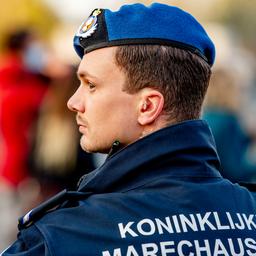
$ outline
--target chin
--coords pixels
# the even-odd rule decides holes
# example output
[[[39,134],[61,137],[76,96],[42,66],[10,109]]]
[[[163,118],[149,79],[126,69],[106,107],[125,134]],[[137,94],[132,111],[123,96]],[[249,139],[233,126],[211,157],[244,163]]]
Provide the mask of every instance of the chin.
[[[89,141],[84,141],[83,136],[80,141],[81,148],[86,152],[89,153],[99,153],[108,154],[111,148],[111,144],[110,146],[99,145],[90,143],[87,142]]]

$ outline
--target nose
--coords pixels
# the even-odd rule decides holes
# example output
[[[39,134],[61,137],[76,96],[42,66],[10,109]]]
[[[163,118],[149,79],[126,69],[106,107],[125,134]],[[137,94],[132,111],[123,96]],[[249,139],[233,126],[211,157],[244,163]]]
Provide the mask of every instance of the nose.
[[[69,110],[76,112],[84,112],[85,109],[84,106],[82,99],[82,95],[80,91],[80,86],[76,91],[70,98],[67,103],[67,108],[68,106]]]

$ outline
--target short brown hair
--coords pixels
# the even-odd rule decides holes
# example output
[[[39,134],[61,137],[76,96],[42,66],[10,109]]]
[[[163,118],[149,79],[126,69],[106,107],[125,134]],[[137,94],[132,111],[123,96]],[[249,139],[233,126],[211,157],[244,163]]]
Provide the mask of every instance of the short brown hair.
[[[211,71],[209,64],[200,57],[188,51],[168,46],[154,45],[127,45],[123,46],[119,46],[116,51],[116,63],[126,75],[127,79],[125,89],[129,93],[134,93],[145,87],[150,87],[158,90],[163,94],[165,102],[164,110],[169,120],[180,121],[199,118],[203,101],[209,82]]]

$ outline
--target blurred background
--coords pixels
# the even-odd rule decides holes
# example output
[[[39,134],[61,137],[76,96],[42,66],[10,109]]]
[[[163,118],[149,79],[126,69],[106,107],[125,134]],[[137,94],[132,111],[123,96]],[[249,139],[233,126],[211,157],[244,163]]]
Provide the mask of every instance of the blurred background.
[[[79,60],[72,47],[73,36],[79,26],[88,16],[94,8],[103,7],[116,10],[125,3],[139,2],[149,4],[154,1],[78,0],[64,0],[60,1],[44,0],[0,0],[0,127],[0,252],[15,239],[17,231],[17,219],[37,204],[64,188],[74,189],[80,176],[89,172],[102,163],[105,156],[86,154],[81,150],[74,115],[67,110],[66,105],[67,100],[77,86],[76,71]],[[256,14],[256,2],[251,0],[211,0],[165,1],[160,2],[178,6],[190,12],[203,24],[215,43],[217,50],[217,57],[210,86],[201,117],[209,122],[216,140],[217,147],[222,163],[222,175],[235,182],[239,181],[256,182],[256,42]]]

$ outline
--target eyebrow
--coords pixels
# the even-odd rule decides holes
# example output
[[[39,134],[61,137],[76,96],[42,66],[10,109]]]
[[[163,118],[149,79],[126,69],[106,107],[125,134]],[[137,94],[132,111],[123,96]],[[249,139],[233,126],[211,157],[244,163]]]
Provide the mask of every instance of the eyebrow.
[[[98,78],[94,76],[91,74],[90,74],[86,71],[80,71],[78,70],[76,74],[77,74],[78,79],[85,79],[83,78],[89,77],[97,80]]]

